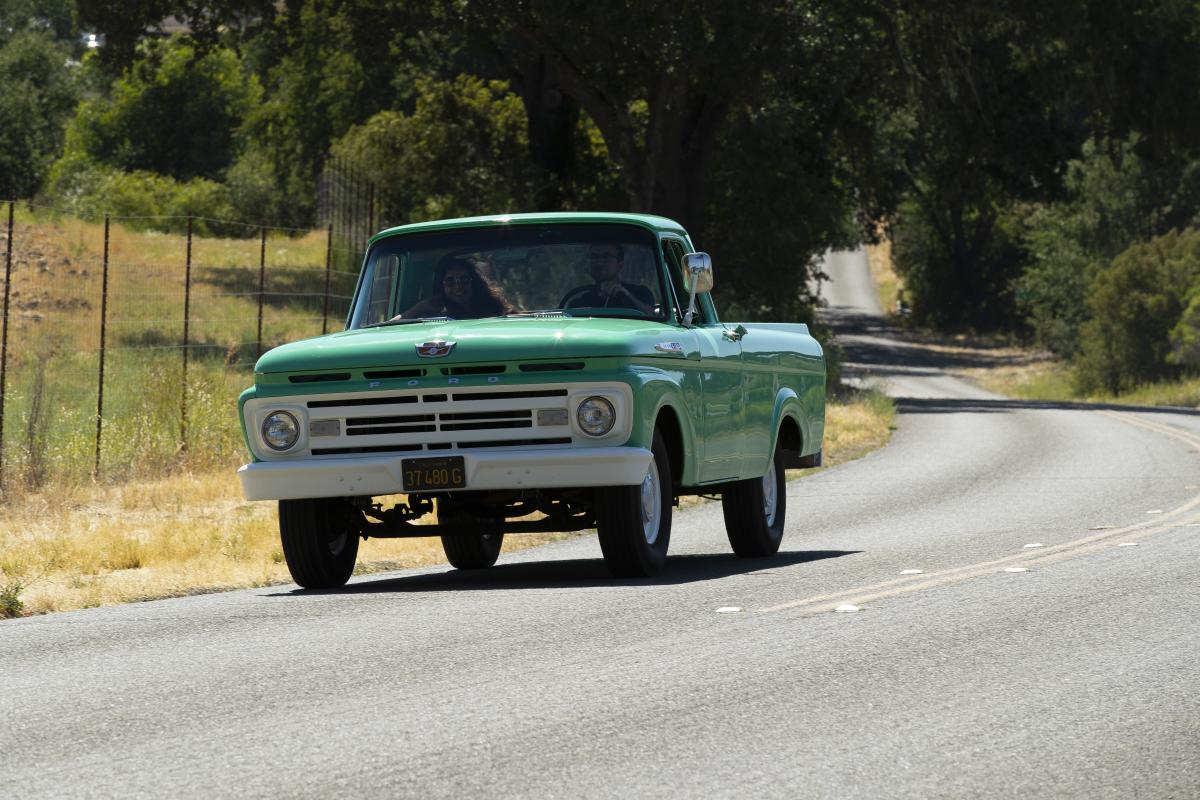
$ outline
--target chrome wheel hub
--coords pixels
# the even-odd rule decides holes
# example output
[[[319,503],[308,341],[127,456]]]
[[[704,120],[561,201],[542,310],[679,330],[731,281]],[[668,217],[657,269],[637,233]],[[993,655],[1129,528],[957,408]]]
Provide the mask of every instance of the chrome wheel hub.
[[[775,464],[773,459],[769,469],[762,479],[762,490],[765,521],[768,527],[774,525],[777,507],[777,485]]]
[[[641,512],[644,536],[648,544],[653,545],[658,537],[662,511],[662,504],[658,470],[655,460],[651,459],[647,474],[641,485]]]

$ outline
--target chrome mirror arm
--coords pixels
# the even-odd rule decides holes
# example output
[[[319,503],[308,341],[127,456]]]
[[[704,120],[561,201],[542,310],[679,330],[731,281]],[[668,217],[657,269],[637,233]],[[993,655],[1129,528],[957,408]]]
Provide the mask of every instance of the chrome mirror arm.
[[[698,293],[707,292],[711,290],[713,282],[711,260],[707,253],[695,252],[684,255],[684,261],[685,277],[688,278],[689,298],[688,308],[684,315],[683,321],[684,325],[690,327],[697,310],[696,301]]]
[[[696,310],[696,300],[697,294],[694,280],[691,287],[688,307],[684,315],[683,323],[687,327],[691,327]]]

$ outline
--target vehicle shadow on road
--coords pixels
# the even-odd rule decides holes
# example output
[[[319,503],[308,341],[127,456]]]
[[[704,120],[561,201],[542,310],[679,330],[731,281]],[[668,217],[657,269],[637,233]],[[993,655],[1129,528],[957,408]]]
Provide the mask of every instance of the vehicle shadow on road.
[[[362,579],[337,589],[323,590],[296,589],[264,594],[270,597],[309,595],[421,592],[468,590],[478,591],[524,589],[663,586],[676,585],[772,571],[795,565],[856,554],[862,551],[823,550],[815,551],[783,552],[771,558],[743,559],[730,554],[671,555],[662,574],[650,578],[624,579],[611,577],[600,558],[501,563],[489,569],[473,571],[457,571],[449,568],[444,572]]]

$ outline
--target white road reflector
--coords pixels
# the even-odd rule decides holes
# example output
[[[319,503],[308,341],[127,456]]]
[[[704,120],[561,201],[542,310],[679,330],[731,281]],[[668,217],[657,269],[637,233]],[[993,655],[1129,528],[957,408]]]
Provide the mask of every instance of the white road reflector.
[[[735,613],[744,611],[742,607],[728,606],[723,607],[716,608],[716,613]]]
[[[1161,514],[1165,512],[1161,509],[1153,509],[1155,510],[1150,510],[1145,513],[1152,515]]]
[[[1023,567],[1009,567],[1004,570],[1005,572],[1012,573],[1020,573],[1027,572],[1029,568]]]
[[[851,604],[841,604],[833,610],[838,613],[850,613],[862,611],[861,607]]]
[[[901,575],[910,575],[923,574],[923,571],[919,569],[905,569],[900,572]]]
[[[1140,544],[1136,542],[1123,542],[1116,545],[1119,547],[1134,547]]]
[[[1036,542],[1034,543],[1028,543],[1023,545],[1023,549],[1040,548],[1044,546],[1043,543]]]

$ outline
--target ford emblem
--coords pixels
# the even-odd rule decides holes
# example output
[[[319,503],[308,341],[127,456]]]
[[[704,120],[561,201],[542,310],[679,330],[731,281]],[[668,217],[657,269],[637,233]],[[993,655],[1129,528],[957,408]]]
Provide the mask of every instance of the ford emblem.
[[[425,358],[434,358],[443,357],[449,354],[457,343],[453,341],[436,340],[415,345],[417,356]]]

